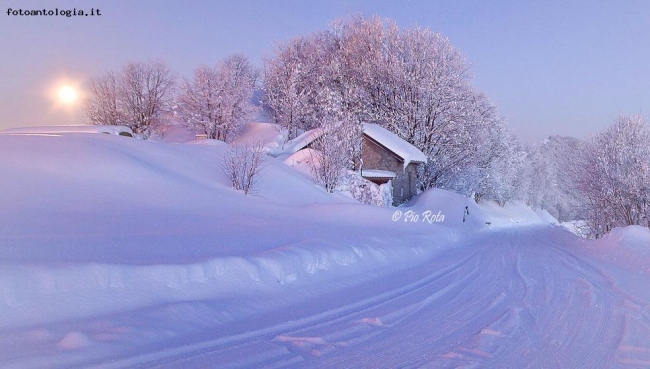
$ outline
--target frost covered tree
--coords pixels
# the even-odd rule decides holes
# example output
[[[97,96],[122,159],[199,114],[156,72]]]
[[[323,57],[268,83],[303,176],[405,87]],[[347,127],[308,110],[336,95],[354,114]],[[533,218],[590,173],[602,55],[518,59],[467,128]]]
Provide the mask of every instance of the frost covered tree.
[[[195,70],[192,81],[185,80],[181,87],[181,91],[178,101],[178,111],[181,118],[189,128],[199,129],[204,132],[208,138],[229,141],[241,128],[244,124],[254,118],[257,110],[251,101],[257,77],[257,73],[251,65],[246,57],[241,55],[232,55],[212,68],[202,65]]]
[[[576,183],[586,202],[586,220],[591,236],[598,237],[618,226],[637,225],[650,227],[650,126],[642,116],[620,116],[614,124],[598,135],[585,146],[579,167],[576,171]]]
[[[132,62],[125,65],[119,73],[108,72],[102,76],[92,78],[90,82],[90,95],[85,104],[85,113],[93,124],[125,125],[131,128],[135,134],[147,139],[157,127],[163,125],[170,111],[175,91],[175,78],[165,63],[158,61],[149,61],[145,62]]]
[[[151,135],[153,129],[164,122],[166,114],[170,113],[175,91],[175,78],[166,64],[160,61],[149,61],[145,62],[131,62],[124,66],[118,80],[118,92],[128,124],[135,134],[139,135],[146,139]]]
[[[276,48],[274,57],[266,61],[264,72],[266,103],[275,121],[289,130],[289,138],[294,137],[301,131],[321,126],[328,117],[345,117],[341,121],[378,123],[424,152],[430,160],[418,173],[419,188],[426,189],[433,187],[456,188],[467,188],[467,172],[481,165],[485,139],[492,138],[486,133],[501,121],[485,96],[475,91],[469,84],[469,67],[463,55],[446,38],[428,29],[418,27],[399,29],[394,22],[374,17],[367,19],[357,17],[335,22],[330,29],[297,38]]]
[[[470,161],[471,165],[462,171],[460,176],[461,180],[454,182],[466,183],[469,187],[464,191],[459,191],[473,196],[475,200],[487,199],[494,200],[501,205],[513,199],[520,199],[519,189],[522,184],[522,175],[525,165],[526,153],[518,140],[511,134],[507,130],[503,124],[498,122],[488,126],[486,131],[482,133],[480,143],[474,159]]]
[[[351,133],[353,125],[339,120],[327,120],[323,126],[317,129],[321,131],[318,138],[312,142],[311,148],[315,150],[311,162],[311,170],[313,175],[317,182],[323,186],[330,193],[335,190],[348,169],[352,168],[354,164],[354,155],[358,141]]]
[[[413,143],[427,155],[429,162],[422,168],[419,180],[422,190],[434,187],[454,189],[461,189],[468,180],[476,183],[470,186],[472,191],[461,191],[467,194],[476,193],[485,193],[486,191],[478,186],[477,178],[467,179],[468,173],[473,170],[476,175],[484,175],[485,171],[491,160],[499,158],[505,138],[505,128],[500,125],[500,118],[496,115],[496,111],[483,95],[468,91],[457,93],[456,102],[445,108],[443,113],[435,117],[427,117],[425,126],[416,130],[423,137]]]
[[[276,47],[274,58],[266,60],[263,72],[264,94],[264,101],[270,116],[288,132],[288,139],[292,139],[298,136],[299,131],[305,131],[314,128],[314,122],[309,120],[310,111],[313,107],[310,103],[310,96],[313,92],[310,78],[315,75],[315,63],[312,56],[314,47],[306,37],[298,37],[286,43]]]
[[[469,68],[462,55],[446,38],[427,29],[417,27],[400,30],[394,22],[373,17],[369,19],[355,18],[337,23],[333,32],[341,51],[342,65],[347,66],[348,86],[347,90],[354,103],[349,104],[352,111],[366,121],[378,122],[386,128],[420,149],[430,158],[429,162],[419,173],[420,188],[441,187],[455,187],[458,174],[476,159],[481,134],[486,125],[498,119],[494,110],[483,95],[475,92],[468,84]]]
[[[103,75],[91,78],[89,85],[89,92],[90,98],[85,100],[83,108],[91,123],[102,125],[121,125],[125,123],[124,113],[118,99],[117,77],[114,72],[110,71]]]
[[[321,126],[326,119],[339,116],[349,116],[354,113],[349,107],[356,99],[350,95],[351,86],[346,75],[347,71],[343,63],[337,41],[331,32],[318,32],[306,37],[298,37],[276,47],[274,58],[266,60],[263,75],[265,95],[264,99],[267,109],[274,121],[287,130],[289,139],[294,138],[302,132]]]
[[[525,148],[526,158],[518,186],[519,192],[518,196],[530,206],[535,209],[541,209],[545,210],[562,222],[581,219],[582,196],[578,192],[574,181],[575,177],[575,170],[580,169],[579,159],[583,150],[583,142],[573,137],[552,136],[542,142]]]

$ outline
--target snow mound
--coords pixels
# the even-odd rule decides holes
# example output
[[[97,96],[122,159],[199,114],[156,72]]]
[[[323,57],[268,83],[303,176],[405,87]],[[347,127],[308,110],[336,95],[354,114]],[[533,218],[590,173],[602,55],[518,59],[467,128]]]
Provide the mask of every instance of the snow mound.
[[[521,202],[508,202],[503,207],[492,201],[487,201],[478,203],[463,195],[449,191],[434,188],[420,194],[410,201],[402,205],[398,209],[410,210],[421,216],[429,210],[434,214],[444,214],[444,224],[453,227],[465,226],[465,228],[480,229],[486,228],[493,229],[516,226],[529,225],[544,225],[557,224],[557,220],[545,211],[536,211]]]
[[[263,122],[252,122],[245,125],[243,130],[232,143],[235,145],[256,145],[258,144],[266,148],[271,151],[277,148],[283,141],[284,135],[280,126],[276,124]]]
[[[185,143],[191,141],[196,140],[197,133],[196,131],[185,126],[180,124],[176,124],[168,126],[164,130],[160,138],[161,141],[171,143]]]
[[[184,144],[153,142],[107,135],[23,136],[0,135],[0,205],[0,343],[0,367],[73,367],[143,354],[143,350],[162,350],[194,334],[203,337],[245,335],[254,324],[280,322],[284,313],[306,316],[316,310],[313,301],[344,291],[368,292],[378,279],[387,280],[397,271],[409,272],[438,255],[469,246],[464,237],[476,230],[549,222],[548,216],[515,204],[501,208],[493,204],[477,204],[464,196],[442,190],[429,190],[398,209],[363,205],[340,194],[330,194],[277,158],[265,157],[263,171],[253,197],[234,191],[220,167],[220,160],[230,145],[210,139]],[[310,348],[312,356],[340,347],[340,341],[326,336],[277,332],[278,342]],[[365,330],[390,326],[392,321],[382,314],[350,317],[354,329]]]
[[[484,211],[485,221],[492,227],[507,227],[527,225],[558,225],[558,221],[545,210],[534,210],[521,201],[511,201],[502,206],[493,201],[479,202],[479,207]]]
[[[641,226],[629,226],[625,227],[617,227],[598,240],[582,240],[582,250],[601,260],[625,269],[632,270],[645,274],[650,273],[650,230]]]
[[[616,227],[602,238],[600,242],[605,244],[612,243],[622,246],[640,251],[644,251],[650,254],[650,229],[642,226],[632,225],[633,226],[621,227]]]
[[[312,171],[311,167],[313,162],[318,160],[320,154],[315,150],[310,148],[306,148],[291,154],[284,154],[277,156],[277,159],[280,160],[297,171],[303,174],[309,178],[313,181],[315,181]]]

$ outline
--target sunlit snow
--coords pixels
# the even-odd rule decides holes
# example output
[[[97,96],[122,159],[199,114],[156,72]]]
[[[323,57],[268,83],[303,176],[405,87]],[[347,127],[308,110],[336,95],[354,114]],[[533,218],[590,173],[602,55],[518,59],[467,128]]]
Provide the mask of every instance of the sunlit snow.
[[[252,196],[233,190],[219,165],[228,145],[220,142],[162,143],[100,134],[64,134],[60,136],[0,135],[0,368],[149,367],[182,368],[231,367],[387,367],[579,367],[584,368],[650,366],[650,251],[650,230],[638,227],[619,228],[598,241],[583,240],[560,226],[546,212],[534,212],[522,204],[475,203],[466,197],[441,190],[429,190],[399,208],[362,205],[341,194],[329,194],[296,168],[307,158],[266,158],[262,176]],[[437,214],[445,216],[442,221],[430,221]]]

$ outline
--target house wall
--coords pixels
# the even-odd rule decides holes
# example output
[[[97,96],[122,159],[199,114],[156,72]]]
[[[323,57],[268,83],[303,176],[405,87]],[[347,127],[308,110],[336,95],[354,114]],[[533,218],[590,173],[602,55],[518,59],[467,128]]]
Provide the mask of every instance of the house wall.
[[[416,165],[412,163],[407,166],[405,171],[404,165],[404,161],[398,156],[366,135],[363,135],[362,150],[363,169],[375,169],[393,171],[397,176],[392,180],[393,194],[393,205],[396,206],[409,200],[416,194]],[[360,163],[357,163],[356,169],[358,169]]]

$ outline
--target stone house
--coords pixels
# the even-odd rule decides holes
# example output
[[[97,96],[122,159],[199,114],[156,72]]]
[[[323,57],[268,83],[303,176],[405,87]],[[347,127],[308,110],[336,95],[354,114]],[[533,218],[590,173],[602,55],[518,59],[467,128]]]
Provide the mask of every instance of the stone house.
[[[409,200],[416,195],[416,174],[417,166],[427,162],[426,156],[418,149],[391,132],[376,124],[364,123],[363,128],[361,157],[355,164],[355,169],[365,178],[377,184],[384,184],[391,180],[393,200],[393,205],[396,206]],[[285,149],[290,152],[296,152],[302,149],[311,147],[311,143],[319,138],[323,133],[321,127],[304,133],[293,140]]]
[[[416,176],[417,166],[427,162],[426,156],[418,149],[391,132],[376,124],[364,123],[363,128],[361,160],[357,163],[356,168],[363,177],[377,184],[382,184],[391,181],[393,192],[393,205],[398,205],[407,201],[416,195]]]

